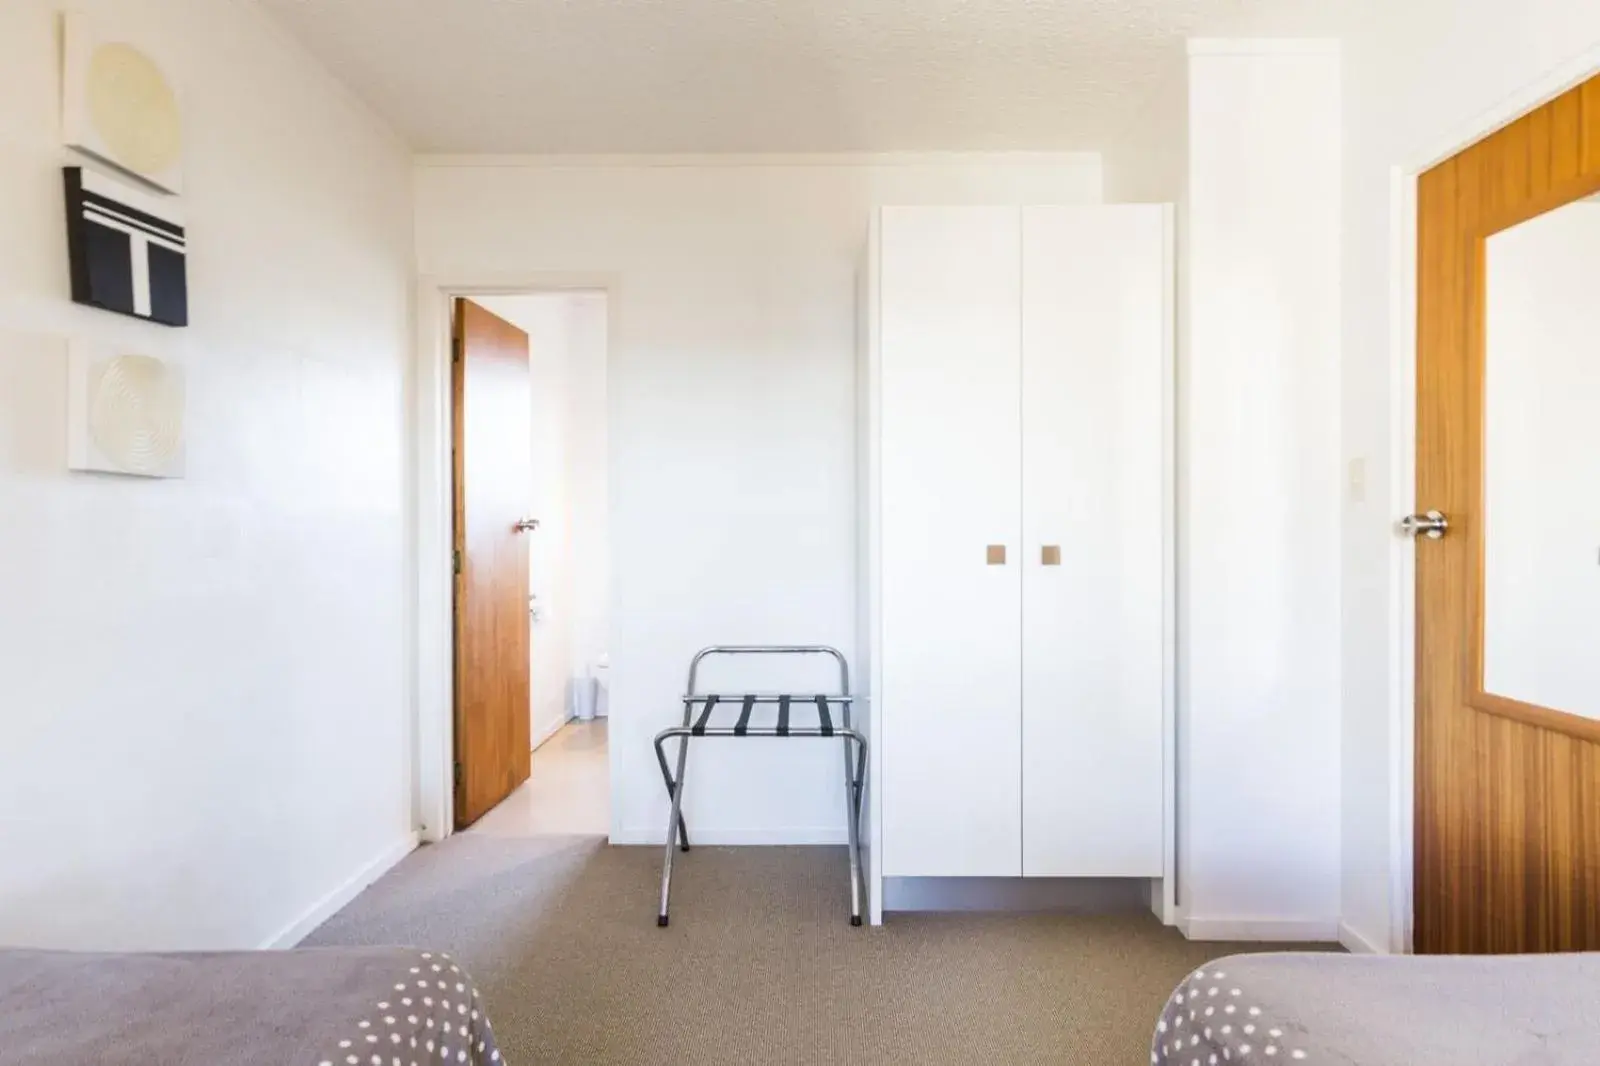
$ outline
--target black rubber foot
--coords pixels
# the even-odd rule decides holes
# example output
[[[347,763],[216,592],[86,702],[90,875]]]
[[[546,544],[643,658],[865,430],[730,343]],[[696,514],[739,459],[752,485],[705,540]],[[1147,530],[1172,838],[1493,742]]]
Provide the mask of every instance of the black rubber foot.
[[[850,924],[854,927],[860,927],[862,924],[862,918],[858,915],[853,915],[850,920]]]
[[[690,845],[680,845],[680,852],[686,853],[690,851]]]
[[[660,915],[658,918],[658,927],[666,927],[669,923],[669,917],[666,915]]]

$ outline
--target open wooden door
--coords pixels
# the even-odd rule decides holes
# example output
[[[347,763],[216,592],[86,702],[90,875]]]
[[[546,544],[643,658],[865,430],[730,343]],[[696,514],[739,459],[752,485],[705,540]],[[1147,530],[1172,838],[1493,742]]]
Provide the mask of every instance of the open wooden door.
[[[1417,513],[1404,521],[1417,540],[1414,946],[1419,953],[1521,953],[1600,949],[1600,482],[1600,304],[1594,292],[1600,269],[1600,99],[1600,79],[1596,77],[1423,174],[1419,184]]]
[[[528,335],[467,299],[456,301],[453,361],[453,396],[455,699],[454,727],[456,828],[469,826],[528,779],[530,767],[529,553],[524,534],[534,526],[525,513],[531,489],[531,403]]]

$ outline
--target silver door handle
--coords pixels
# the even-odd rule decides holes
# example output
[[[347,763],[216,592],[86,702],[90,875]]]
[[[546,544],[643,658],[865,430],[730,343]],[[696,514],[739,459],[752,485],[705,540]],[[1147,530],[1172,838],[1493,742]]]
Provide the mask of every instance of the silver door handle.
[[[1425,513],[1408,515],[1400,520],[1399,526],[1403,534],[1414,537],[1421,535],[1436,540],[1442,538],[1450,527],[1449,521],[1445,515],[1437,510],[1431,510]]]
[[[514,530],[519,533],[523,533],[535,531],[540,527],[540,522],[536,519],[529,518],[520,520],[514,525]]]

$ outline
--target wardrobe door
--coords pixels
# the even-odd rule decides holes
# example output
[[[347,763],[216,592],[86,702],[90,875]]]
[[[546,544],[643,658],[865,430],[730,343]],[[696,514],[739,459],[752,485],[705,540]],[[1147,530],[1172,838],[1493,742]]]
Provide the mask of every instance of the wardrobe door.
[[[888,876],[1018,876],[1021,872],[1020,719],[1020,214],[1015,208],[886,208],[880,217],[879,314],[881,493],[881,692],[883,873]]]
[[[1027,876],[1161,877],[1163,869],[1166,535],[1169,514],[1166,484],[1169,319],[1168,216],[1160,205],[1025,209],[1023,232],[1023,769],[1024,869]]]

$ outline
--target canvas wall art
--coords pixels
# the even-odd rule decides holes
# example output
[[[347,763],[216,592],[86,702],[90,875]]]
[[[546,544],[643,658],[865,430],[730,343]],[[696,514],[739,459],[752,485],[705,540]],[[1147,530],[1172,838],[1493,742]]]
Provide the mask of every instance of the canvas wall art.
[[[179,97],[165,71],[145,47],[111,33],[83,14],[67,14],[63,21],[63,100],[64,138],[68,145],[120,169],[166,193],[183,193],[183,124]]]
[[[65,173],[69,256],[72,299],[79,303],[175,327],[188,325],[187,246],[181,206],[176,199],[149,194],[101,173],[79,167],[67,167]]]
[[[68,413],[68,467],[74,470],[158,478],[182,478],[186,471],[185,414],[186,382],[183,367],[144,354],[118,354],[76,341],[69,350]]]

